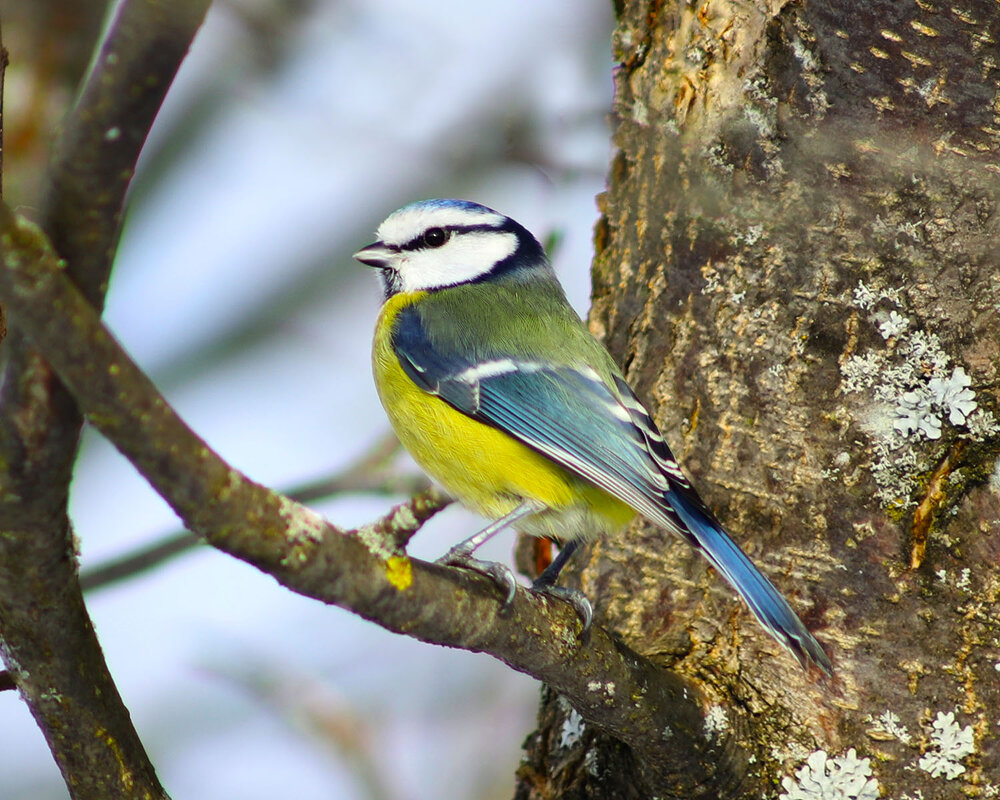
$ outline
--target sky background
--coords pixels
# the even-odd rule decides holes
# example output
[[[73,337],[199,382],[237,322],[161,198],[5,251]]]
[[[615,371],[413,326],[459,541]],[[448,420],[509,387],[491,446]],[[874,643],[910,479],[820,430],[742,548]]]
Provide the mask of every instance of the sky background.
[[[107,323],[191,426],[231,463],[254,479],[279,489],[335,473],[389,432],[370,377],[368,348],[381,294],[375,277],[350,258],[393,209],[418,199],[444,195],[479,201],[515,218],[541,237],[560,234],[555,265],[581,315],[588,307],[592,231],[610,152],[607,117],[611,101],[610,2],[549,0],[509,4],[446,0],[417,4],[400,0],[230,0],[215,4],[165,103],[140,165],[108,298]],[[533,729],[539,685],[488,657],[434,647],[386,632],[341,610],[293,595],[263,573],[204,547],[137,578],[90,594],[88,603],[114,677],[164,784],[175,799],[406,800],[509,797],[524,737]],[[88,429],[75,475],[71,508],[84,570],[178,528],[172,512],[111,447]],[[64,800],[68,795],[39,731],[15,692],[0,693],[0,799]],[[452,507],[430,522],[411,543],[410,554],[432,560],[483,522]],[[403,497],[347,496],[314,505],[335,524],[346,527],[372,520]],[[483,554],[510,563],[513,535],[492,541]],[[33,57],[8,39],[12,62]]]

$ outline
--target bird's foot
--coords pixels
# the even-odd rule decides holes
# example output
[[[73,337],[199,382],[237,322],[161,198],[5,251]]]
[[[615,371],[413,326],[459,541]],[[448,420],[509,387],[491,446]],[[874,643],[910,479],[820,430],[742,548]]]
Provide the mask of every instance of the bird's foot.
[[[514,575],[510,568],[501,563],[481,560],[474,557],[471,550],[458,545],[450,550],[435,562],[447,566],[455,566],[473,571],[491,578],[504,594],[502,611],[506,611],[510,606],[515,598],[517,583]]]
[[[532,591],[545,594],[562,600],[571,605],[576,612],[582,626],[578,638],[585,643],[589,638],[593,620],[593,608],[587,597],[581,591],[561,586],[557,586],[543,580],[536,580],[532,585]]]

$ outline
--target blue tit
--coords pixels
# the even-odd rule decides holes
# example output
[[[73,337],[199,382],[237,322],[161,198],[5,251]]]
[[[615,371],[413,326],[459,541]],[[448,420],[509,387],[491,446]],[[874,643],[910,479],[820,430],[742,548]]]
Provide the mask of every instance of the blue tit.
[[[446,199],[417,202],[392,213],[377,230],[377,241],[356,253],[353,258],[379,270],[386,296],[377,321],[373,347],[373,369],[379,397],[400,440],[423,469],[468,508],[495,522],[451,552],[464,557],[500,528],[516,523],[520,531],[567,543],[535,587],[550,587],[579,538],[619,534],[637,514],[680,536],[702,553],[738,592],[762,626],[806,668],[811,663],[831,675],[831,661],[776,588],[730,538],[686,478],[652,420],[601,343],[593,337],[570,306],[541,245],[523,225],[491,209],[472,202]]]

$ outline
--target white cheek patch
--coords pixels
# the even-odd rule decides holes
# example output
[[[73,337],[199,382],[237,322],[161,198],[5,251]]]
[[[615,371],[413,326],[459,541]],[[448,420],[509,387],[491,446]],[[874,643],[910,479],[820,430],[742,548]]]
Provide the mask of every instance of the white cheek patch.
[[[434,289],[471,281],[491,271],[496,264],[514,254],[518,246],[518,239],[515,233],[492,230],[454,233],[442,247],[409,251],[401,254],[398,270],[403,292],[410,292]]]

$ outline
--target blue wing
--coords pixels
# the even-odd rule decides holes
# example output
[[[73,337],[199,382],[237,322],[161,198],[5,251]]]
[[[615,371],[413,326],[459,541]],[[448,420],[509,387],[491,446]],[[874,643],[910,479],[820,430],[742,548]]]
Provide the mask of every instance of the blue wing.
[[[755,566],[727,534],[686,479],[645,409],[622,379],[616,377],[614,390],[594,370],[541,364],[526,358],[479,354],[472,357],[442,352],[429,338],[416,309],[410,307],[399,313],[393,339],[394,349],[407,375],[426,391],[436,395],[466,415],[504,431],[628,504],[643,516],[677,534],[701,551],[742,597],[762,625],[805,666],[810,660],[830,675],[832,667],[827,656],[772,583]]]

